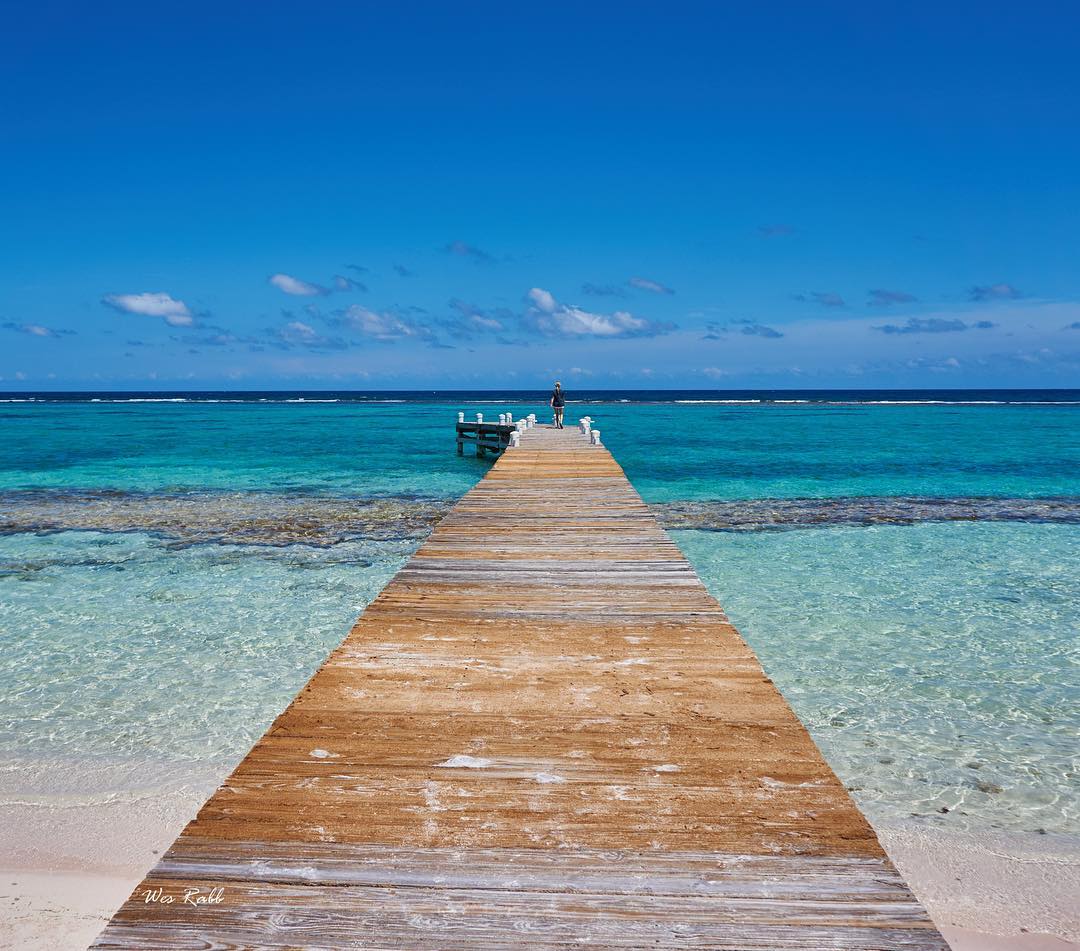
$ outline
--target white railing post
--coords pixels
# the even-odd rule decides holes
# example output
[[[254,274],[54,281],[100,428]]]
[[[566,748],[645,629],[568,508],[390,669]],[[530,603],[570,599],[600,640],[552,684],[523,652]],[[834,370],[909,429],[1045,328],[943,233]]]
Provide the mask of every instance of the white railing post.
[[[457,414],[458,418],[458,422],[463,424],[465,420],[465,416],[464,412],[460,412]]]
[[[478,412],[476,415],[476,421],[478,424],[483,422],[483,414]]]
[[[591,444],[596,446],[602,445],[600,437],[600,430],[591,430]]]

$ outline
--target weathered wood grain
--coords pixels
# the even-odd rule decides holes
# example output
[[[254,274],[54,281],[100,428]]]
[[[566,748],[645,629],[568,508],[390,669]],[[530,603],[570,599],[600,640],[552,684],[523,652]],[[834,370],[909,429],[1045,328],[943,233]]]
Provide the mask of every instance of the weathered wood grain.
[[[210,800],[99,937],[98,948],[309,947],[388,948],[536,948],[943,949],[947,946],[882,851],[876,837],[749,649],[607,452],[573,430],[530,429],[440,523],[428,541],[365,611],[352,631]],[[183,903],[184,889],[218,889],[220,904]]]

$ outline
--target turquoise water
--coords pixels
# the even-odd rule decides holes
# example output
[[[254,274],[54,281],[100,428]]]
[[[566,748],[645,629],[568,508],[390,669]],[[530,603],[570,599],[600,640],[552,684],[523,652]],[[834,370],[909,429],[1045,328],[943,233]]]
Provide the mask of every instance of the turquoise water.
[[[587,406],[605,440],[646,500],[864,495],[1000,495],[1029,496],[1080,495],[1080,406],[803,405],[609,404]],[[388,403],[378,404],[63,403],[0,405],[0,489],[107,487],[133,491],[215,489],[457,497],[485,472],[486,462],[452,452],[457,407],[443,404]],[[496,419],[502,404],[461,403],[470,420],[478,410]],[[514,404],[514,413],[545,412],[540,404]]]
[[[1075,650],[1080,629],[1080,405],[871,403],[847,400],[830,403],[591,403],[587,410],[639,491],[677,531],[675,537],[728,611],[871,818],[965,827],[1078,832],[1075,741],[1079,726]],[[246,751],[451,502],[483,475],[489,463],[454,452],[453,425],[458,409],[494,418],[511,404],[463,402],[0,403],[0,763],[4,796],[19,796],[20,776],[54,761],[222,763]],[[514,413],[544,412],[539,404],[516,403]],[[90,782],[76,770],[57,782]]]

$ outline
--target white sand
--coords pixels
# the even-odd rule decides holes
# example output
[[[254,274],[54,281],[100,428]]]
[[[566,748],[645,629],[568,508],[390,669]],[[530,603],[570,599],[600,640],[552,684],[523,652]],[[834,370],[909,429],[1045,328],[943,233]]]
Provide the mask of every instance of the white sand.
[[[1059,951],[1080,947],[1080,838],[1032,834],[1023,836],[992,833],[977,836],[922,829],[915,825],[877,827],[881,843],[955,951]]]
[[[4,843],[0,867],[0,948],[56,950],[85,949],[216,787],[230,768],[222,763],[212,774],[173,776],[132,766],[74,765],[64,776],[53,769],[28,774],[23,763],[5,771],[0,779],[0,843]],[[138,789],[132,777],[155,772],[152,788]],[[93,793],[78,791],[78,786],[95,789]]]
[[[131,801],[0,806],[0,839],[5,845],[4,870],[0,872],[0,948],[64,951],[86,948],[207,797],[217,782],[208,777],[183,788]],[[1051,836],[964,836],[900,825],[878,829],[883,844],[956,951],[1066,951],[1080,948],[1080,840]]]

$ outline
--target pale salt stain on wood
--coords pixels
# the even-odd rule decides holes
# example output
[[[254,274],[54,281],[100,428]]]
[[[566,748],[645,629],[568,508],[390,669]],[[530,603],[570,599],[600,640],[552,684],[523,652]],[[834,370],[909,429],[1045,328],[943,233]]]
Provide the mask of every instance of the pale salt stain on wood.
[[[573,430],[529,429],[440,524],[415,556],[366,610],[348,637],[204,807],[105,929],[95,948],[301,947],[396,948],[558,948],[581,944],[614,948],[819,949],[947,949],[803,727],[677,548],[658,526],[608,451]],[[225,887],[220,905],[144,903],[147,887],[182,895],[184,887]]]

